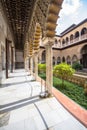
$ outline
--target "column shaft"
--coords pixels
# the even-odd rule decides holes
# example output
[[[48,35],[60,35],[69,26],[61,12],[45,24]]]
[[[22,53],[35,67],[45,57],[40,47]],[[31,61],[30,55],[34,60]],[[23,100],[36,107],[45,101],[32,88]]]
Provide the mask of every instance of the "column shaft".
[[[9,43],[7,39],[6,40],[6,78],[8,78],[8,74],[9,64]]]
[[[52,69],[53,69],[52,62],[52,56],[53,58],[52,51],[52,46],[48,44],[47,46],[46,44],[46,86],[49,93],[50,94],[52,94],[53,78],[53,74]]]
[[[11,72],[13,72],[13,70],[14,64],[13,66],[14,62],[14,60],[13,62],[14,58],[13,47],[11,47]]]
[[[30,74],[33,74],[33,59],[34,58],[30,57]]]
[[[26,56],[25,61],[25,70],[28,71],[28,60]]]
[[[34,58],[35,56],[34,60],[35,58],[35,79],[37,79],[38,73],[38,54],[36,52]]]

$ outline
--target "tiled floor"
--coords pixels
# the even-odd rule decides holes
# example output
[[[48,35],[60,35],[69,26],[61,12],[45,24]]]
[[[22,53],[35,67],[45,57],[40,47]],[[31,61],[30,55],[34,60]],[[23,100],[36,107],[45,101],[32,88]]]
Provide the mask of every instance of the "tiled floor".
[[[10,111],[10,116],[8,125],[1,127],[0,126],[0,130],[71,130],[87,130],[87,128],[85,127],[70,114],[55,98],[56,97],[49,97],[51,98],[42,99],[34,101],[30,104],[28,104]],[[0,106],[14,102],[17,102],[18,100],[22,100],[39,94],[41,90],[40,85],[41,87],[40,83],[35,81],[33,82],[29,81],[34,77],[29,76],[25,76],[29,74],[23,70],[18,70],[20,71],[14,70],[16,71],[12,74],[10,74],[10,78],[4,82],[2,88],[0,88]],[[32,89],[32,94],[31,92]],[[7,83],[7,87],[6,85]]]

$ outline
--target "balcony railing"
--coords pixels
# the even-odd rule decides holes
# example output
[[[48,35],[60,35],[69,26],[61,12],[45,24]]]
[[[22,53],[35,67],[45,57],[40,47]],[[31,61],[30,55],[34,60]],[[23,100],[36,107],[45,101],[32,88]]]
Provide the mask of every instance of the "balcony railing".
[[[67,41],[67,43],[63,44],[62,43],[54,44],[53,47],[58,48],[63,48],[76,43],[87,39],[87,34],[83,34],[85,35],[82,35],[70,41]],[[45,46],[41,44],[40,46]]]
[[[62,44],[62,47],[65,47],[76,43],[87,39],[87,34],[85,34],[81,36],[72,40],[67,43],[66,42],[63,46]]]

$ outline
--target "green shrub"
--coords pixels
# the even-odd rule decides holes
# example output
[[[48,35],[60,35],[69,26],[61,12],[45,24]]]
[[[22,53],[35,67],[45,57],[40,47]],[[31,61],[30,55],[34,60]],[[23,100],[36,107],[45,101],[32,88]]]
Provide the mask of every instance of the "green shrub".
[[[45,73],[46,71],[46,64],[38,64],[38,73]]]
[[[78,70],[82,70],[83,66],[78,62],[76,62],[72,64],[72,68],[78,71]]]
[[[74,74],[75,70],[74,69],[73,70],[71,66],[65,63],[61,63],[61,64],[55,66],[53,72],[54,76],[61,78],[63,87],[64,85],[64,79],[66,79],[70,77]]]

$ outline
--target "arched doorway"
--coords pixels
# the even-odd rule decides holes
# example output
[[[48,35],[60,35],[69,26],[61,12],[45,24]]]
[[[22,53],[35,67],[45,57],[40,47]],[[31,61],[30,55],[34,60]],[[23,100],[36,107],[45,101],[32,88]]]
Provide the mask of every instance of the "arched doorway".
[[[71,60],[70,56],[69,57],[68,55],[66,60],[68,65],[69,63],[71,66]]]
[[[81,36],[86,34],[87,33],[87,29],[84,27],[81,31]]]
[[[62,57],[62,62],[65,62],[65,57]]]
[[[87,45],[85,45],[81,50],[82,59],[81,60],[82,65],[83,63],[83,68],[87,68]]]
[[[87,28],[85,26],[83,29],[82,27],[81,34],[81,39],[83,39],[87,37]]]
[[[62,46],[66,45],[65,44],[65,40],[63,38],[62,42]]]
[[[57,57],[57,64],[60,64],[61,62],[61,58],[59,57]]]
[[[79,33],[78,30],[75,34],[75,38],[78,38],[79,37]]]
[[[72,64],[73,64],[78,61],[78,59],[76,55],[73,55],[72,60]]]

